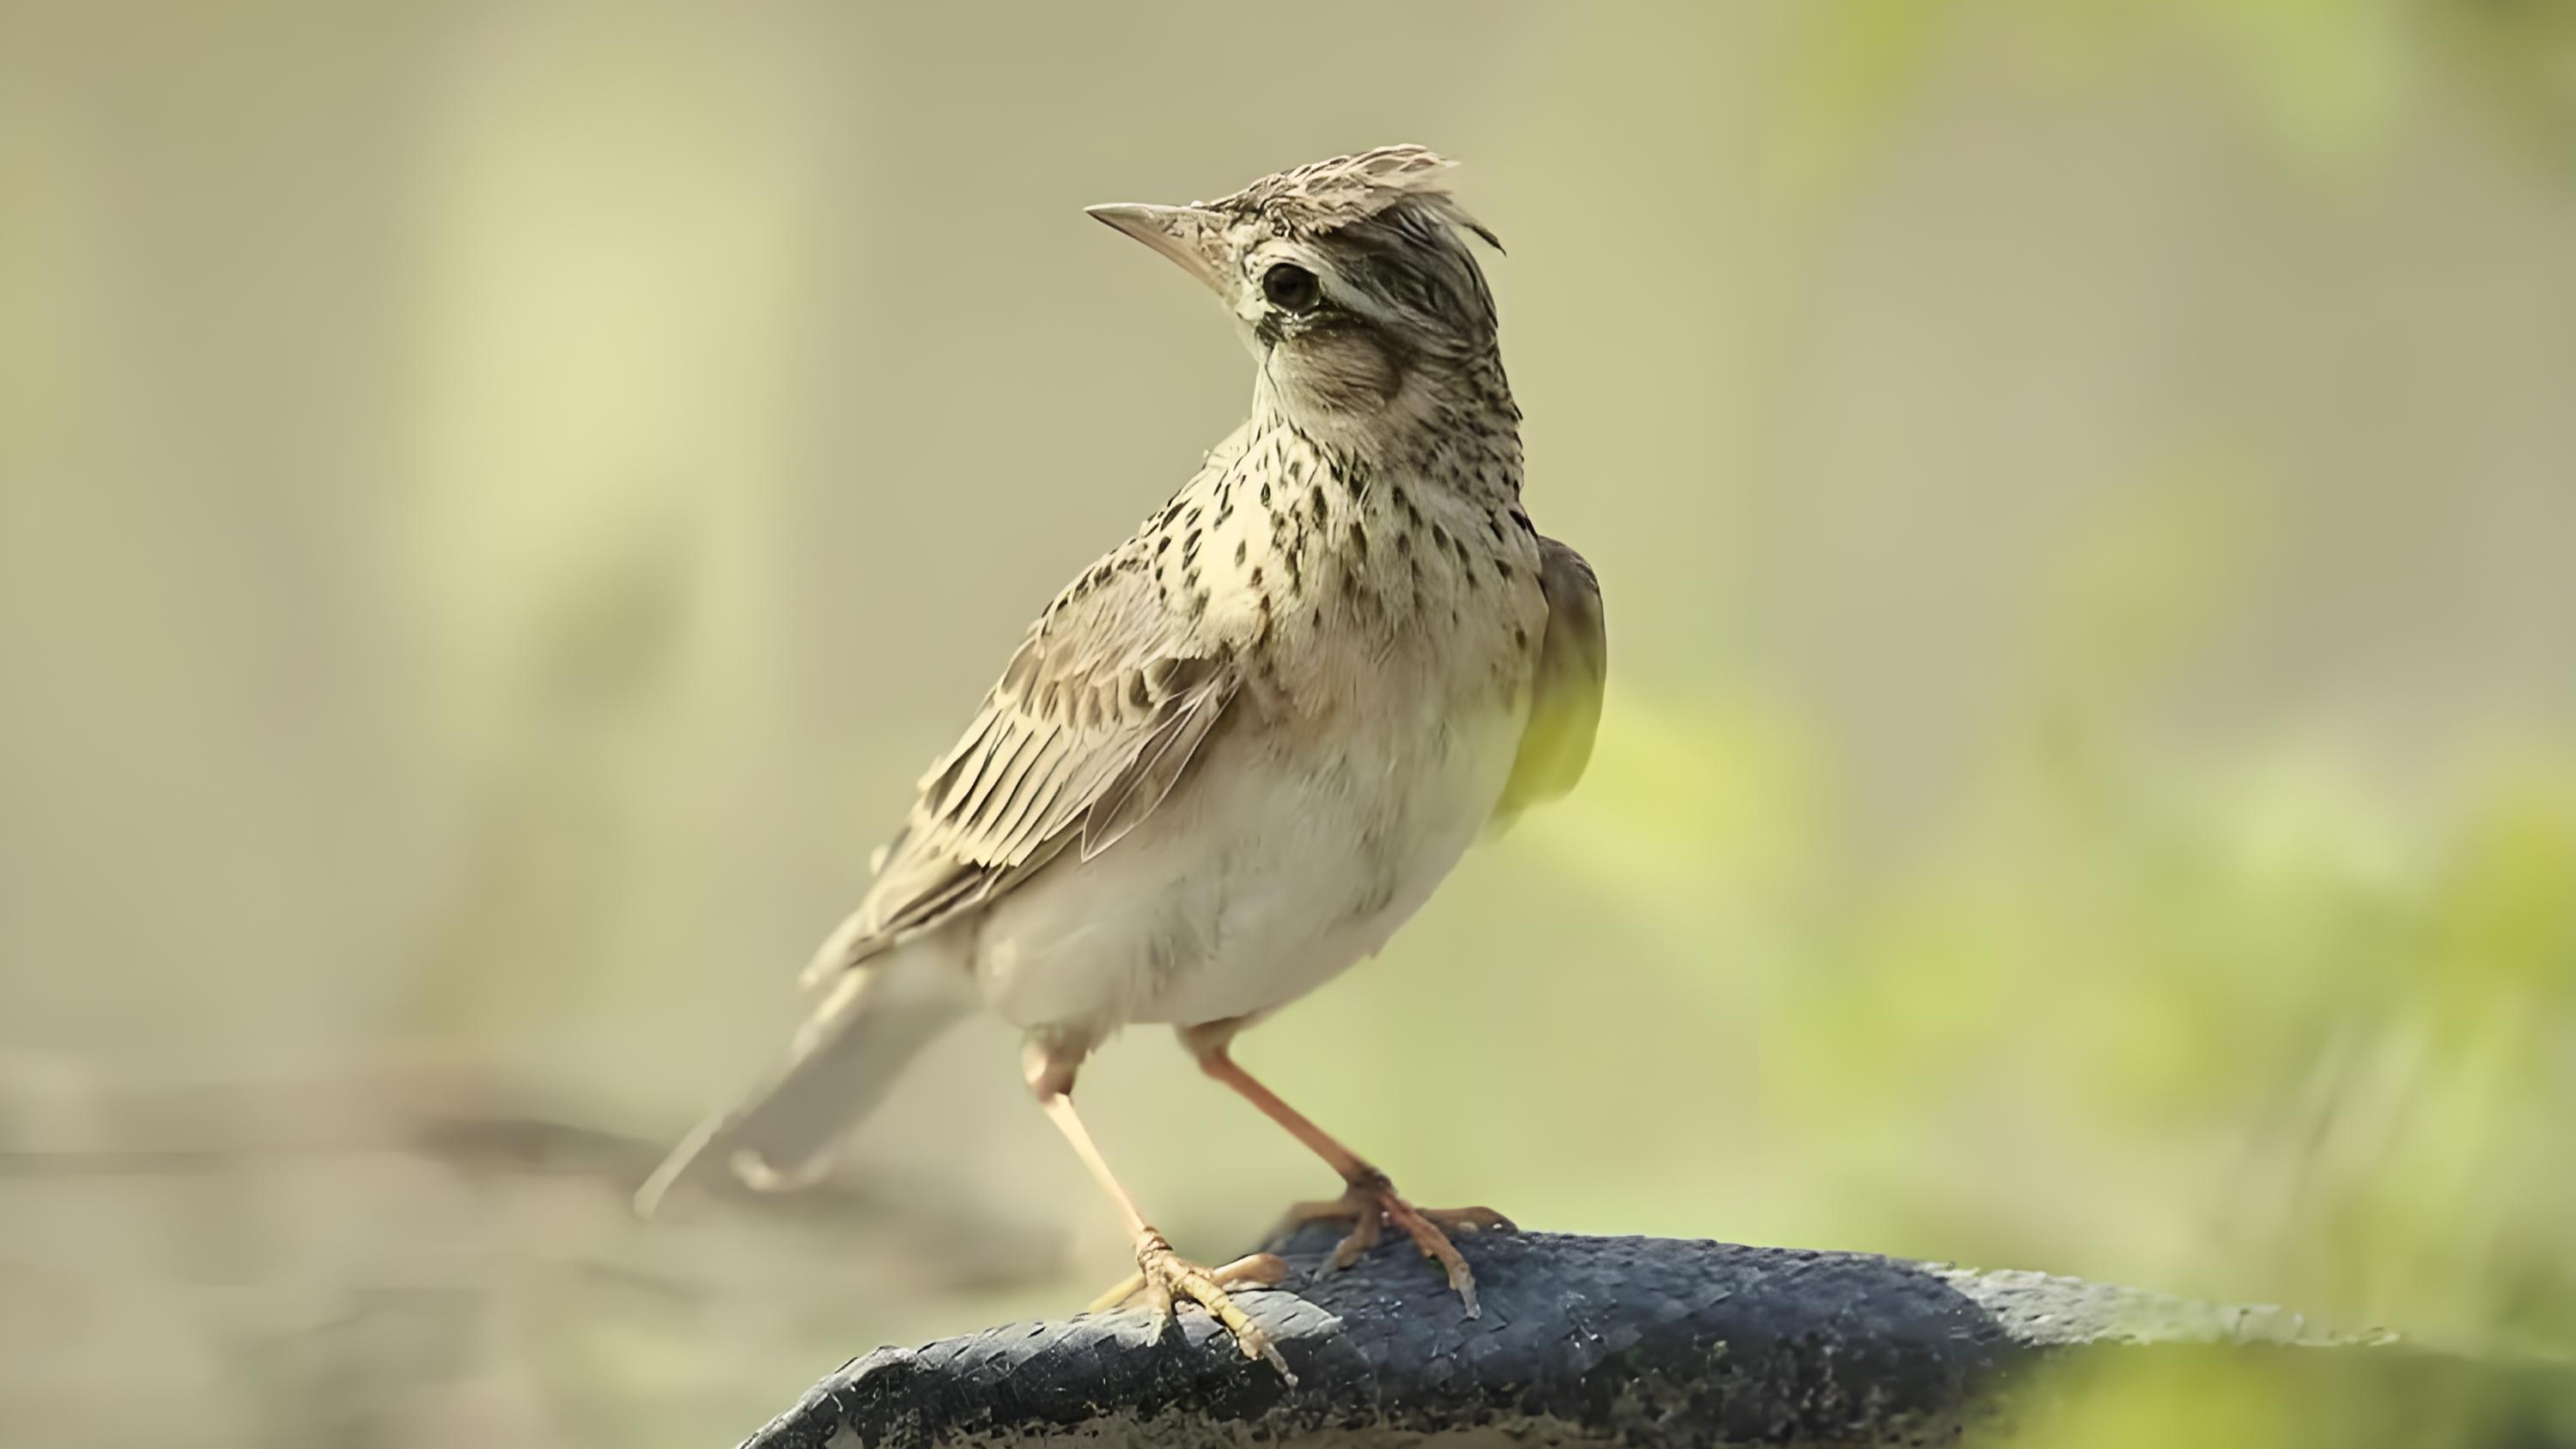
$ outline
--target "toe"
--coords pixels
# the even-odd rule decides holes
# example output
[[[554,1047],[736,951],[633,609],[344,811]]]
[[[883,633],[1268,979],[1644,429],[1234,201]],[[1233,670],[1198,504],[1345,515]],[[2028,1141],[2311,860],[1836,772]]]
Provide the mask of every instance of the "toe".
[[[1220,1286],[1231,1287],[1243,1286],[1274,1287],[1287,1280],[1289,1270],[1285,1260],[1274,1254],[1264,1252],[1250,1255],[1213,1270],[1210,1275]]]
[[[1480,1307],[1471,1270],[1455,1246],[1431,1217],[1396,1199],[1389,1202],[1387,1214],[1414,1242],[1424,1257],[1432,1259],[1442,1267],[1450,1287],[1460,1295],[1469,1318],[1480,1317]]]
[[[1506,1216],[1490,1208],[1478,1206],[1450,1209],[1420,1209],[1421,1216],[1450,1232],[1476,1232],[1485,1231],[1518,1232],[1516,1224]]]
[[[1175,1297],[1169,1284],[1158,1278],[1148,1279],[1143,1291],[1147,1309],[1156,1322],[1156,1334],[1158,1338],[1169,1331],[1177,1321]]]
[[[1292,1385],[1296,1380],[1266,1332],[1250,1320],[1209,1271],[1175,1260],[1173,1288],[1201,1306],[1229,1332],[1245,1357],[1267,1362]]]
[[[1353,1229],[1336,1247],[1328,1263],[1329,1270],[1347,1269],[1381,1241],[1390,1222],[1411,1238],[1424,1256],[1440,1264],[1452,1289],[1458,1293],[1470,1319],[1481,1315],[1472,1272],[1450,1239],[1449,1233],[1517,1232],[1510,1218],[1488,1207],[1476,1206],[1452,1209],[1417,1209],[1400,1196],[1381,1175],[1351,1183],[1350,1190],[1337,1200],[1301,1202],[1288,1209],[1277,1237],[1313,1221],[1351,1219]]]
[[[1352,1231],[1338,1244],[1330,1260],[1330,1267],[1337,1271],[1348,1268],[1381,1240],[1383,1229],[1383,1214],[1373,1209],[1361,1213],[1356,1217]]]
[[[1125,1306],[1137,1297],[1147,1286],[1146,1277],[1140,1272],[1131,1274],[1090,1303],[1085,1311],[1095,1313],[1104,1312]]]
[[[1121,1299],[1141,1294],[1160,1320],[1160,1328],[1167,1331],[1174,1320],[1173,1309],[1180,1300],[1191,1301],[1207,1311],[1231,1335],[1245,1356],[1266,1362],[1293,1386],[1295,1378],[1267,1334],[1236,1304],[1226,1290],[1229,1285],[1271,1286],[1285,1280],[1289,1269],[1283,1259],[1267,1253],[1251,1255],[1211,1271],[1178,1256],[1157,1233],[1139,1237],[1137,1275],[1114,1292]]]

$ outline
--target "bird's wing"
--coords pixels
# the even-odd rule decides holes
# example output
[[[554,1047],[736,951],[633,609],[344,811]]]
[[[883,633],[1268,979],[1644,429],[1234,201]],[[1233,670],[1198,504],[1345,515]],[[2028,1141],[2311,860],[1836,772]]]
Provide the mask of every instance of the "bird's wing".
[[[1177,609],[1183,593],[1158,582],[1157,571],[1169,562],[1141,536],[1100,560],[1057,597],[1029,633],[956,746],[927,772],[902,832],[881,852],[874,882],[856,913],[825,944],[805,974],[810,985],[1009,891],[1069,848],[1086,859],[1108,848],[1152,811],[1176,783],[1234,695],[1238,680],[1233,641],[1208,626],[1203,612]]]
[[[1561,541],[1541,536],[1540,581],[1548,612],[1534,678],[1530,713],[1514,764],[1494,817],[1496,829],[1507,825],[1530,806],[1559,798],[1572,790],[1588,763],[1601,710],[1607,666],[1605,621],[1597,577],[1581,555]]]

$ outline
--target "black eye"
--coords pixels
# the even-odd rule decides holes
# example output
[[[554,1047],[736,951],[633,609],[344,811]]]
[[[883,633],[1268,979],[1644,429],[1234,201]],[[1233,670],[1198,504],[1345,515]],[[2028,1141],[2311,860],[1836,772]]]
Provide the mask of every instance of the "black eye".
[[[1286,312],[1300,314],[1312,311],[1320,303],[1320,287],[1317,277],[1310,271],[1291,263],[1278,263],[1267,270],[1262,281],[1262,289],[1268,302]]]

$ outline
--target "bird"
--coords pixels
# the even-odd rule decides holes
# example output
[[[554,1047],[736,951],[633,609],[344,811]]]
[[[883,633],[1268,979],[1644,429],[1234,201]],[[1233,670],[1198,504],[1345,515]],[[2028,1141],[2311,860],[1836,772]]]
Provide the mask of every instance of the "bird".
[[[745,1102],[691,1132],[636,1194],[644,1214],[698,1165],[715,1161],[764,1191],[809,1184],[927,1042],[980,1009],[1019,1029],[1024,1082],[1124,1219],[1137,1270],[1095,1307],[1142,1299],[1167,1327],[1185,1302],[1212,1314],[1247,1357],[1289,1368],[1227,1289],[1281,1283],[1286,1265],[1269,1253],[1210,1268],[1180,1256],[1120,1183],[1074,1108],[1074,1083],[1087,1056],[1124,1025],[1167,1024],[1206,1075],[1241,1095],[1340,1174],[1341,1196],[1291,1208],[1289,1221],[1352,1220],[1330,1264],[1345,1267],[1397,1229],[1444,1271],[1469,1317],[1480,1312],[1473,1275],[1450,1235],[1513,1226],[1492,1209],[1417,1209],[1376,1166],[1290,1106],[1233,1059],[1236,1035],[1379,951],[1477,841],[1573,788],[1593,751],[1608,661],[1596,573],[1575,549],[1539,533],[1522,503],[1521,415],[1501,364],[1496,304],[1473,245],[1502,246],[1454,197],[1449,159],[1408,143],[1356,152],[1274,173],[1214,202],[1094,205],[1087,213],[1166,258],[1218,298],[1255,363],[1250,415],[1134,534],[1073,578],[1031,626],[954,746],[927,770],[901,829],[871,860],[872,884],[801,976],[813,1003],[781,1069]]]

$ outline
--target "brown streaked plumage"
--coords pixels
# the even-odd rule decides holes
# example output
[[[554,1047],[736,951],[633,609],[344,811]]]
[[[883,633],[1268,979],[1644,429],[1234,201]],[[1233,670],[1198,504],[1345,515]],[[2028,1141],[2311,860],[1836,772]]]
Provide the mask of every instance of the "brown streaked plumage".
[[[1126,1195],[1074,1113],[1070,1093],[1083,1058],[1127,1022],[1168,1022],[1204,1068],[1330,1162],[1349,1191],[1296,1213],[1354,1217],[1345,1262],[1396,1226],[1443,1266],[1474,1315],[1474,1282],[1446,1232],[1508,1225],[1487,1210],[1420,1211],[1378,1170],[1278,1099],[1230,1058],[1236,1033],[1379,949],[1478,836],[1571,789],[1589,754],[1607,660],[1597,582],[1579,554],[1538,534],[1520,504],[1519,416],[1500,362],[1494,301],[1462,232],[1494,242],[1445,189],[1446,160],[1399,145],[1303,166],[1192,207],[1100,206],[1092,214],[1180,265],[1225,303],[1257,365],[1252,415],[1136,534],[1074,579],[1033,626],[955,747],[934,764],[858,909],[817,953],[804,978],[819,999],[782,1072],[740,1109],[699,1127],[638,1195],[646,1210],[699,1160],[723,1161],[757,1187],[808,1181],[921,1045],[979,1006],[1022,1027],[1030,1087],[1129,1221],[1140,1271],[1127,1287],[1164,1311],[1187,1297],[1221,1318],[1247,1353],[1287,1368],[1226,1287],[1277,1280],[1277,1260],[1255,1258],[1211,1272],[1182,1261]]]

